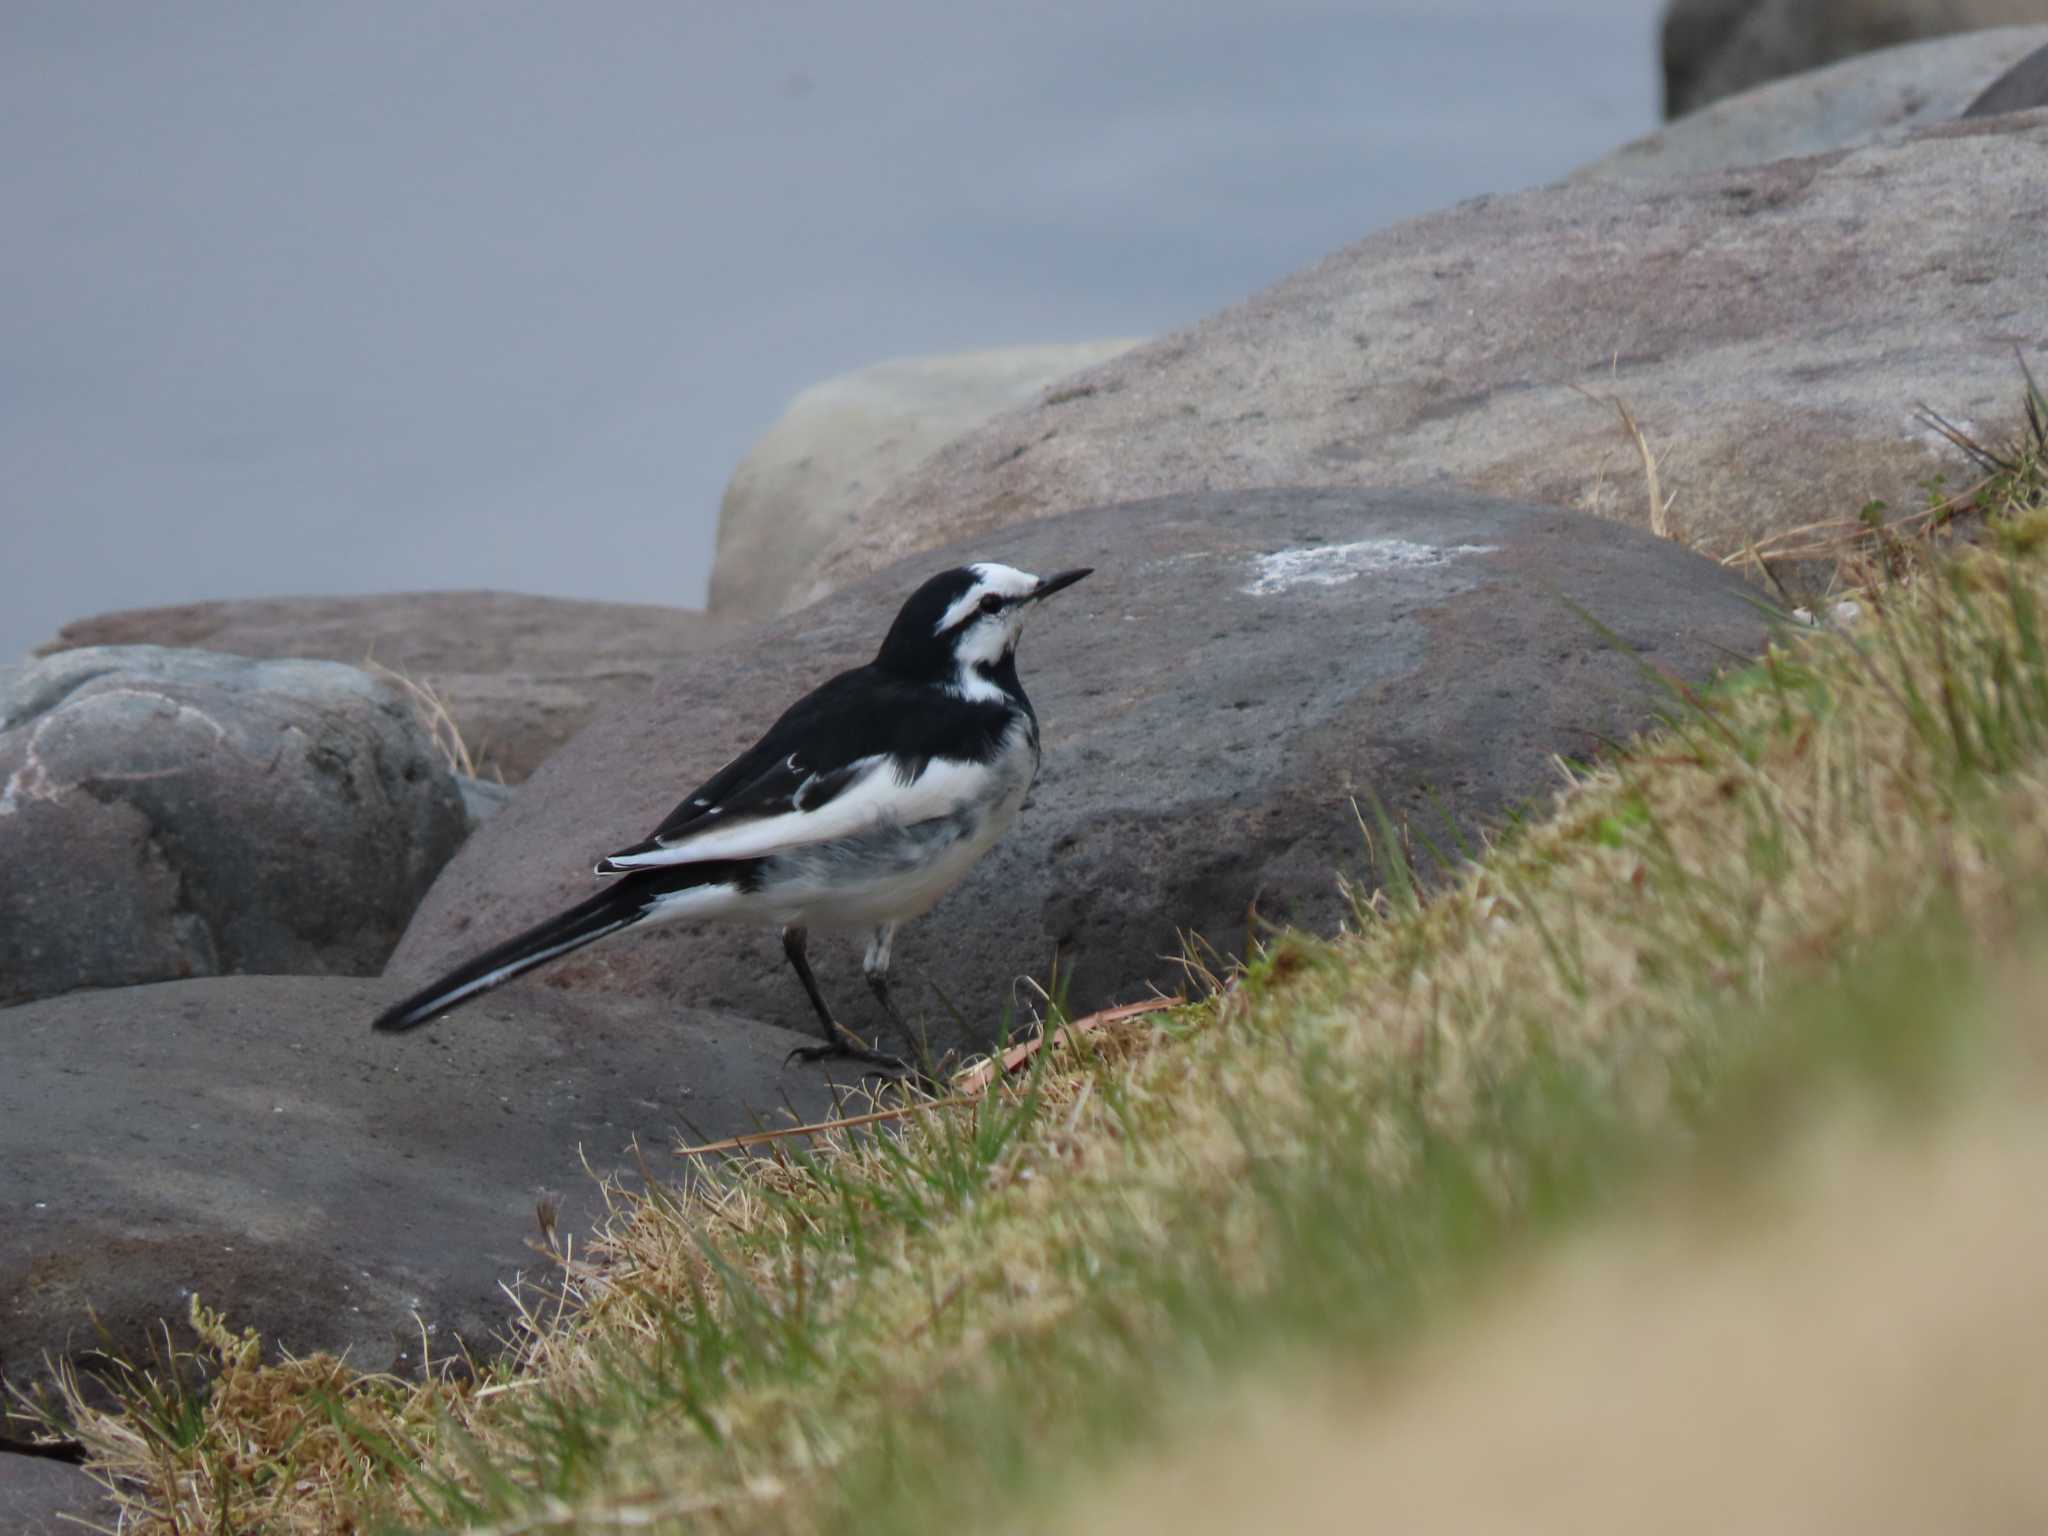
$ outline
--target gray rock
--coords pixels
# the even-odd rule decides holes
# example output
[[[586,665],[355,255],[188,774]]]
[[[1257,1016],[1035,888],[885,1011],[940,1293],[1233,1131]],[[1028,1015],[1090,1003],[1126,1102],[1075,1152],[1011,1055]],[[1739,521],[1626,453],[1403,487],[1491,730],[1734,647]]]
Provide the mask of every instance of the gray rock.
[[[2048,22],[2048,0],[1668,0],[1661,37],[1665,116],[1670,120],[1765,82],[1811,70],[1860,53],[1927,38],[1991,27]]]
[[[679,657],[715,645],[731,627],[700,612],[649,605],[595,602],[483,591],[217,601],[108,613],[72,622],[37,652],[44,656],[84,646],[143,644],[198,648],[261,659],[318,658],[360,666],[379,664],[429,687],[443,701],[479,769],[517,783],[601,708],[639,692]]]
[[[1667,179],[1903,138],[1912,127],[1955,120],[1995,80],[2048,41],[2048,26],[2002,28],[1951,35],[1874,51],[1743,91],[1709,105],[1629,143],[1572,174],[1572,182]]]
[[[1042,571],[1089,563],[1096,573],[1032,621],[1020,667],[1043,724],[1045,768],[1020,822],[954,893],[896,940],[898,996],[941,1047],[987,1043],[1004,1011],[1058,957],[1079,1009],[1181,983],[1178,933],[1199,932],[1224,951],[1243,952],[1249,912],[1327,929],[1345,914],[1337,876],[1373,879],[1352,798],[1373,795],[1441,839],[1433,796],[1468,830],[1557,784],[1553,754],[1586,754],[1645,721],[1659,694],[1571,608],[1578,602],[1656,662],[1697,679],[1725,658],[1756,653],[1765,628],[1740,581],[1673,543],[1567,512],[1458,494],[1334,489],[1190,495],[1054,518],[915,558],[815,607],[756,630],[748,649],[681,667],[635,707],[596,720],[471,840],[426,899],[393,960],[390,975],[415,984],[589,891],[592,856],[639,835],[829,671],[867,660],[902,597],[934,569],[984,556]],[[728,1008],[808,1029],[808,1011],[769,931],[662,928],[591,946],[571,977],[529,979],[589,996]],[[813,945],[821,983],[851,1025],[878,1030],[851,940],[821,935]]]
[[[78,1536],[92,1528],[113,1529],[118,1514],[102,1486],[76,1466],[37,1456],[0,1453],[0,1531],[9,1536]]]
[[[815,556],[886,486],[933,450],[1003,410],[1027,403],[1057,381],[1137,345],[1136,338],[1077,343],[1015,346],[956,354],[893,359],[824,381],[801,392],[736,467],[722,500],[709,604],[715,613],[751,619],[783,612],[801,602]]]
[[[1961,115],[1966,118],[1996,116],[2048,106],[2048,44],[2044,44],[2012,66],[1969,105]]]
[[[1918,401],[1994,432],[2016,414],[2021,386],[2012,351],[2048,343],[2048,122],[2012,117],[1927,130],[1909,142],[1648,186],[1575,185],[1477,201],[1381,232],[1194,326],[1097,367],[1088,393],[1012,412],[954,441],[896,483],[819,564],[818,593],[924,549],[1072,508],[1178,492],[1292,483],[1447,484],[1643,523],[1649,506],[1641,464],[1607,397],[1628,403],[1653,449],[1674,529],[1691,546],[1718,555],[1776,530],[1852,514],[1872,498],[1914,506],[1928,477],[1961,468],[1959,456],[1912,417]]]
[[[0,688],[0,1006],[69,990],[237,971],[372,974],[382,966],[415,904],[467,830],[453,779],[396,693],[353,668],[320,661],[268,662],[149,646],[67,651],[23,668]]]
[[[514,788],[507,784],[466,775],[457,775],[455,781],[462,800],[468,826],[471,830],[496,814],[510,801]]]
[[[375,979],[236,977],[81,993],[0,1012],[0,1161],[9,1171],[0,1204],[0,1374],[19,1387],[41,1376],[42,1360],[92,1351],[96,1316],[123,1350],[135,1350],[156,1318],[183,1323],[191,1292],[294,1353],[346,1350],[364,1368],[417,1365],[422,1324],[441,1355],[463,1340],[486,1351],[509,1315],[499,1283],[549,1266],[528,1248],[541,1198],[558,1199],[563,1235],[581,1234],[601,1204],[582,1159],[598,1172],[633,1167],[635,1138],[658,1173],[678,1171],[666,1146],[685,1126],[718,1137],[776,1118],[785,1099],[810,1116],[830,1110],[826,1073],[781,1062],[797,1038],[752,1020],[610,1000],[591,1008],[541,988],[482,1001],[451,1028],[400,1039],[372,1034],[368,1022],[396,993]]]

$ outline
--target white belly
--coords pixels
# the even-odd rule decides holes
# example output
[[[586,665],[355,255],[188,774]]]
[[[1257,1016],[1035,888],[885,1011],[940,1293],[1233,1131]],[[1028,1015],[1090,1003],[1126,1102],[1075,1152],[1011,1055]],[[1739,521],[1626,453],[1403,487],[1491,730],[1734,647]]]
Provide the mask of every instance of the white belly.
[[[857,835],[778,854],[764,861],[758,911],[785,925],[828,928],[873,927],[921,916],[952,888],[1013,823],[1036,775],[1037,746],[1020,730],[998,761],[985,798],[957,803],[950,814],[906,826],[881,821]]]

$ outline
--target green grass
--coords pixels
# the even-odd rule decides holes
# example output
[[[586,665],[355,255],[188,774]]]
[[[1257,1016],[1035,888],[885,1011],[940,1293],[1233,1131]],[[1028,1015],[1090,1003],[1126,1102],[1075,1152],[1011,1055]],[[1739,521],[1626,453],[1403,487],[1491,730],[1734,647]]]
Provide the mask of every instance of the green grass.
[[[971,1375],[946,1382],[847,1458],[819,1524],[829,1530],[953,1531],[1004,1508],[1007,1523],[1040,1529],[1081,1486],[1135,1454],[1159,1455],[1204,1418],[1183,1405],[1223,1401],[1266,1362],[1311,1360],[1371,1375],[1376,1364],[1548,1240],[1620,1205],[1645,1185],[1710,1169],[1716,1179],[1753,1178],[1833,1089],[1871,1090],[1899,1118],[1926,1116],[1963,1092],[1989,1033],[1969,994],[1975,954],[1965,925],[1946,911],[1889,946],[1868,969],[1782,1001],[1763,1030],[1742,1019],[1691,1054],[1684,1090],[1652,1121],[1621,1108],[1610,1076],[1591,1063],[1536,1054],[1484,1090],[1457,1132],[1439,1130],[1418,1114],[1401,1117],[1410,1140],[1408,1176],[1391,1183],[1367,1152],[1379,1123],[1352,1097],[1313,1089],[1328,1140],[1315,1156],[1270,1163],[1248,1155],[1244,1198],[1261,1232],[1258,1283],[1208,1250],[1172,1251],[1137,1242],[1101,1255],[1086,1284],[1087,1302],[1070,1325],[989,1350]],[[1215,1201],[1183,1190],[1168,1220],[1196,1244],[1213,1223]]]
[[[1864,1083],[1899,1115],[1954,1102],[1996,1033],[1964,1002],[1991,967],[2034,941],[2048,863],[2048,663],[2038,434],[1972,493],[1996,535],[1985,552],[1889,547],[1859,627],[1796,636],[1703,695],[1674,687],[1669,725],[1609,763],[1577,769],[1564,793],[1427,895],[1407,876],[1394,827],[1366,812],[1388,878],[1336,937],[1282,934],[1188,1007],[1103,1028],[969,1105],[924,1107],[887,1128],[782,1142],[743,1163],[690,1168],[636,1196],[617,1189],[603,1247],[564,1265],[556,1298],[534,1300],[518,1350],[477,1377],[416,1390],[312,1361],[274,1369],[205,1318],[213,1385],[174,1391],[165,1370],[129,1377],[125,1415],[74,1407],[78,1431],[132,1499],[144,1530],[611,1529],[915,1530],[1056,1522],[1079,1481],[1169,1450],[1191,1422],[1293,1360],[1371,1376],[1551,1241],[1670,1182],[1758,1169],[1841,1083]]]

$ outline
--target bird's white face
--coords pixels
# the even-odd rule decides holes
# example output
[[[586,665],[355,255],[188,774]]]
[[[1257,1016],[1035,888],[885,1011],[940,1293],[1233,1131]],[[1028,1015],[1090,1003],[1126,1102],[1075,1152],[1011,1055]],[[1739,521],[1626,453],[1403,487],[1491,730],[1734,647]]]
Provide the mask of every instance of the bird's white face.
[[[941,635],[960,627],[953,651],[964,677],[978,665],[992,665],[1015,649],[1029,604],[1023,601],[1039,591],[1040,578],[999,563],[981,563],[968,567],[975,573],[975,583],[946,610],[935,631]]]

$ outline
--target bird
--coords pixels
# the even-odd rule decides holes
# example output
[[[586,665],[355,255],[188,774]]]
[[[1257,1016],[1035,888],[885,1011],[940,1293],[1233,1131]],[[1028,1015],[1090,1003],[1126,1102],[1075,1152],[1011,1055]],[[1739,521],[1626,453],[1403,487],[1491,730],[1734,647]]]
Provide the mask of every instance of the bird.
[[[894,1005],[888,984],[898,926],[927,912],[1013,824],[1037,776],[1042,756],[1038,720],[1017,672],[1016,653],[1025,619],[1040,603],[1093,573],[1084,567],[1041,578],[1002,563],[979,562],[942,571],[922,583],[902,605],[872,661],[832,677],[786,709],[759,740],[689,793],[649,835],[596,861],[595,872],[607,881],[596,894],[470,959],[374,1019],[376,1031],[409,1031],[528,971],[617,933],[663,922],[711,919],[778,925],[784,953],[817,1017],[825,1044],[792,1051],[790,1059],[854,1058],[886,1068],[906,1065],[869,1044],[834,1016],[809,965],[806,942],[812,928],[867,930],[863,975],[890,1024],[915,1053],[921,1048]]]

